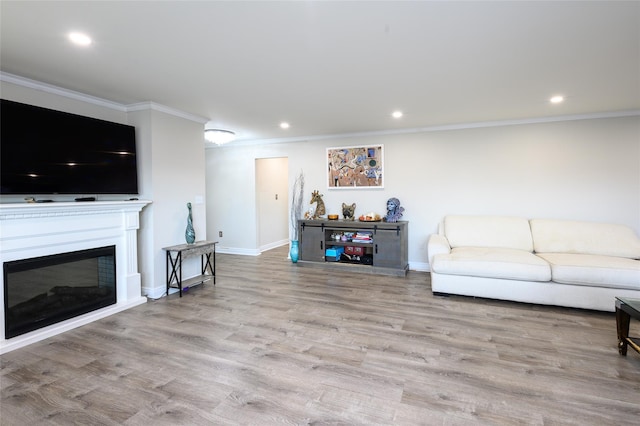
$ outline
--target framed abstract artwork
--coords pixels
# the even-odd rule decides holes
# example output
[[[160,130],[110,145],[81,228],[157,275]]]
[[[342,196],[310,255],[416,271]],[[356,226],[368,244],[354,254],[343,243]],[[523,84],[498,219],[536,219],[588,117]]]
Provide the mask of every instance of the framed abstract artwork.
[[[343,147],[327,148],[327,181],[329,189],[349,189],[384,188],[383,160],[383,145],[369,145],[367,146]]]

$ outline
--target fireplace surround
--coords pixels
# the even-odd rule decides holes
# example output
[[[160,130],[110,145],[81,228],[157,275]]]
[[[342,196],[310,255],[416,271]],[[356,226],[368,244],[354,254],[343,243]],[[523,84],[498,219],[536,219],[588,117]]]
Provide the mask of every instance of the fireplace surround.
[[[71,202],[0,204],[0,263],[11,266],[36,258],[42,258],[69,253],[98,250],[107,247],[114,247],[115,279],[115,303],[86,312],[41,328],[10,337],[13,332],[5,329],[6,307],[3,303],[0,321],[0,354],[10,351],[146,302],[146,298],[141,293],[141,279],[137,261],[138,251],[137,233],[140,226],[139,219],[140,211],[151,202],[140,200],[126,201],[99,201],[87,203]],[[5,300],[5,273],[0,275],[0,300]],[[70,289],[56,289],[61,294]]]

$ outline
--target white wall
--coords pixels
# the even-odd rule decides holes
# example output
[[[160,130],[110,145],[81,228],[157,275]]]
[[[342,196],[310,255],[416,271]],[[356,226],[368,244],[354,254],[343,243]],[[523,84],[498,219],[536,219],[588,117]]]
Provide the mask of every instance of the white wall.
[[[129,124],[136,127],[136,151],[138,159],[138,187],[141,199],[148,200],[153,200],[154,190],[152,171],[153,169],[152,161],[143,161],[152,158],[152,111],[147,109],[130,113],[128,117]],[[140,227],[138,233],[138,266],[141,276],[141,286],[143,295],[151,294],[156,281],[155,277],[154,234],[156,229],[154,218],[155,207],[152,202],[140,212]]]
[[[146,250],[146,257],[139,263],[143,277],[143,293],[155,298],[161,297],[166,292],[166,252],[161,248],[185,243],[185,233],[188,211],[186,206],[189,201],[192,205],[193,222],[197,240],[206,240],[205,178],[203,124],[195,122],[156,110],[144,110],[130,114],[131,123],[140,127],[142,151],[144,161],[138,172],[145,182],[141,189],[141,197],[150,199],[154,202],[142,211],[142,218],[141,239]],[[183,260],[183,278],[199,275],[200,262],[198,257]]]
[[[426,243],[429,235],[437,230],[438,223],[445,214],[494,214],[598,221],[625,224],[640,233],[640,116],[593,119],[390,135],[330,139],[308,142],[269,144],[258,146],[229,146],[206,150],[208,214],[207,221],[209,229],[225,229],[225,236],[220,242],[221,250],[231,252],[256,252],[255,225],[255,201],[253,175],[255,158],[281,156],[289,157],[289,192],[297,174],[303,169],[305,176],[305,209],[313,190],[318,189],[323,193],[328,213],[340,213],[341,202],[357,202],[356,215],[372,211],[384,214],[387,198],[398,197],[405,208],[404,219],[409,221],[409,261],[412,269],[428,269]],[[325,156],[327,147],[385,144],[385,189],[328,190],[325,182],[326,174]]]
[[[288,157],[289,197],[292,181],[300,171],[301,159],[312,145],[303,141],[292,144],[233,146],[233,143],[220,147],[212,147],[205,150],[206,173],[207,227],[210,231],[208,239],[220,242],[218,248],[221,252],[251,255],[260,254],[257,224],[256,185],[255,160],[261,158]],[[223,230],[223,237],[219,238],[217,233]]]

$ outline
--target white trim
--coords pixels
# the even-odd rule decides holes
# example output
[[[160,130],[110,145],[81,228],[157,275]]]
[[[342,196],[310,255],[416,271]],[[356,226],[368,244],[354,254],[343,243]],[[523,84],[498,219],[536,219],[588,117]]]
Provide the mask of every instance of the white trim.
[[[434,132],[444,131],[507,126],[581,120],[628,117],[633,116],[640,116],[640,110],[622,110],[624,111],[601,112],[572,115],[552,116],[523,119],[464,123],[413,128],[396,129],[376,131],[321,135],[292,137],[285,138],[237,140],[233,142],[233,146],[298,142],[306,142],[333,139],[342,139],[360,137],[369,137],[391,135]],[[206,149],[216,148],[217,146],[206,145]]]
[[[316,135],[282,138],[237,140],[233,142],[234,146],[296,142],[302,142],[343,138],[367,137],[378,136],[468,129],[554,122],[580,120],[640,116],[640,110],[625,110],[621,111],[599,112],[571,115],[540,117],[535,118],[480,122],[475,122],[401,129],[321,135]],[[0,71],[0,81],[6,82],[105,107],[120,111],[127,112],[151,109],[203,124],[210,119],[150,101],[126,105],[96,97],[12,74]],[[214,144],[207,144],[204,149],[214,149],[222,147]]]
[[[63,88],[27,78],[4,72],[0,72],[0,81],[6,82],[33,89],[72,99],[107,108],[123,112],[127,112],[145,110],[149,109],[159,111],[182,118],[202,124],[206,123],[209,119],[204,117],[192,114],[170,107],[150,101],[126,105],[96,97],[68,89]]]
[[[278,247],[284,246],[289,244],[289,240],[288,239],[284,239],[279,241],[267,244],[259,247],[259,250],[261,253]]]
[[[123,112],[126,112],[126,107],[121,104],[75,91],[67,89],[34,80],[0,71],[0,81],[2,81],[37,90],[57,95],[76,100],[104,107]]]
[[[216,253],[227,254],[245,255],[250,256],[257,256],[261,254],[260,249],[252,249],[238,248],[226,247],[216,246]]]
[[[5,221],[14,219],[41,218],[100,214],[104,214],[122,211],[125,212],[140,212],[146,205],[152,202],[148,200],[132,200],[130,201],[106,201],[84,202],[63,202],[41,203],[4,203],[0,204],[0,220]]]
[[[161,298],[165,296],[166,294],[166,288],[167,287],[164,286],[160,287],[151,287],[153,288],[146,287],[142,287],[141,290],[143,295],[148,298],[156,300]]]
[[[430,272],[430,266],[428,262],[417,262],[409,261],[409,270],[411,270],[421,272]]]
[[[182,118],[202,124],[204,124],[210,120],[204,117],[192,114],[170,107],[160,104],[153,102],[149,101],[147,102],[143,102],[132,104],[126,106],[126,111],[129,112],[133,111],[150,110],[148,109],[158,111]]]

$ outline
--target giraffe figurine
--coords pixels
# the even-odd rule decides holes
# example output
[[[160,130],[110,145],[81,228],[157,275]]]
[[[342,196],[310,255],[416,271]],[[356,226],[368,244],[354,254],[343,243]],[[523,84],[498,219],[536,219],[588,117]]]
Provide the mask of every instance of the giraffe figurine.
[[[314,190],[312,194],[312,198],[311,199],[310,204],[317,203],[313,217],[313,219],[317,219],[322,216],[326,213],[325,205],[322,199],[322,194],[320,194],[318,190]]]

